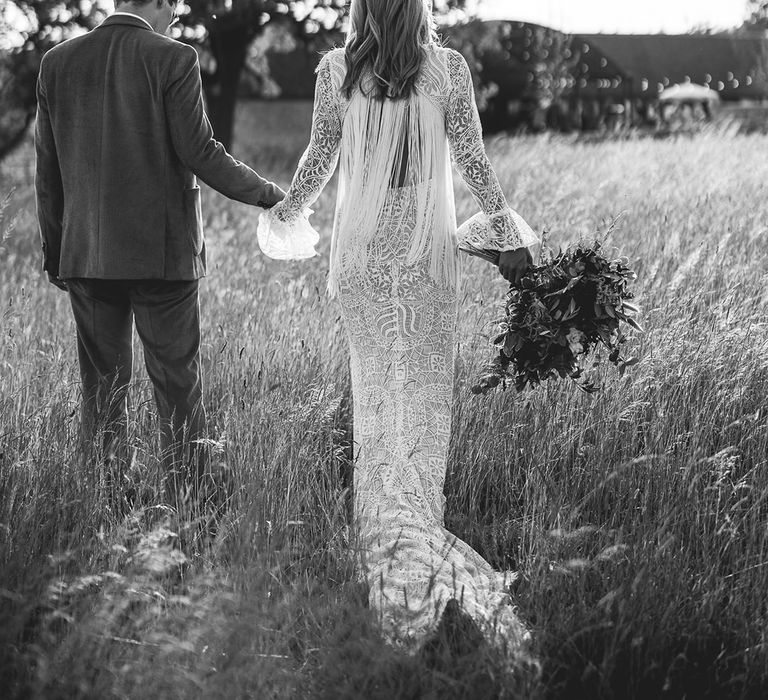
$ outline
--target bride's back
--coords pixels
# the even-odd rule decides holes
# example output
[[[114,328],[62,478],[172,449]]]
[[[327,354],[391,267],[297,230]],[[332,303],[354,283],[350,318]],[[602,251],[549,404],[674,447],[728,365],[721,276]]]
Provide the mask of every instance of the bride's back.
[[[408,232],[402,263],[410,267],[426,265],[432,279],[451,289],[457,281],[457,236],[450,155],[478,201],[493,213],[507,206],[485,153],[469,67],[460,53],[438,45],[427,0],[352,0],[351,29],[346,47],[328,52],[318,65],[312,135],[283,210],[294,210],[299,201],[310,201],[327,181],[338,160],[339,172],[337,203],[332,242],[329,290],[337,294],[339,275],[363,274],[373,240],[387,238],[390,232]]]
[[[349,254],[352,248],[364,248],[382,226],[381,215],[392,192],[409,199],[416,220],[407,261],[414,262],[433,248],[436,257],[435,265],[446,257],[455,225],[446,124],[446,108],[450,100],[451,84],[449,69],[451,52],[431,43],[420,48],[421,61],[408,92],[398,97],[382,96],[379,90],[381,83],[371,69],[364,69],[348,91],[349,61],[344,49],[333,51],[324,59],[329,65],[334,90],[340,105],[341,139],[339,152],[340,174],[336,242]]]

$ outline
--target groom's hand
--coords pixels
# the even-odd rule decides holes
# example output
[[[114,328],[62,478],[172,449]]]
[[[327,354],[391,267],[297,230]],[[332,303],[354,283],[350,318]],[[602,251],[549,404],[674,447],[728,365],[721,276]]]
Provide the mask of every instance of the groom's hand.
[[[50,284],[51,283],[63,291],[68,292],[68,287],[65,281],[61,279],[49,272],[47,273]]]
[[[498,265],[500,273],[507,281],[513,284],[518,285],[521,279],[533,262],[532,256],[528,248],[523,247],[514,250],[501,252]]]
[[[282,190],[279,186],[275,185],[273,187],[273,197],[268,200],[263,200],[258,203],[258,206],[266,210],[272,209],[275,205],[284,199],[286,195],[286,192]]]

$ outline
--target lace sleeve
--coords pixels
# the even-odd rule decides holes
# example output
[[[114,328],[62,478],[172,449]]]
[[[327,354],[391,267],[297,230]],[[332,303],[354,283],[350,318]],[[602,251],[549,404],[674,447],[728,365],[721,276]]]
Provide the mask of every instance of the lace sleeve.
[[[470,70],[463,56],[455,51],[448,51],[448,66],[451,85],[446,116],[446,128],[453,160],[464,181],[481,209],[485,226],[471,226],[475,240],[469,241],[476,247],[503,251],[516,249],[527,244],[516,222],[515,213],[509,208],[494,169],[486,154],[482,136],[482,130],[476,104]],[[481,240],[477,239],[481,230],[486,231]],[[466,227],[459,227],[460,236]]]
[[[342,106],[339,92],[334,81],[331,54],[326,54],[318,65],[312,126],[309,145],[300,160],[291,185],[284,200],[271,210],[276,218],[281,221],[290,223],[300,218],[306,208],[316,200],[335,169],[337,161],[342,128]]]

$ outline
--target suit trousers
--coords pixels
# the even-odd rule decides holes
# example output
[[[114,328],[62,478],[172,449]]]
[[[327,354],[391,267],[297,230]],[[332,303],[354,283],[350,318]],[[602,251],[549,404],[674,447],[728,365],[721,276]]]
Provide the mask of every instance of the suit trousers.
[[[100,433],[105,456],[119,459],[127,443],[127,393],[132,374],[133,351],[132,344],[134,323],[143,346],[145,365],[153,386],[160,424],[163,461],[169,472],[167,476],[169,495],[177,494],[181,488],[199,485],[203,472],[202,449],[197,449],[197,441],[205,437],[206,419],[202,395],[203,391],[200,356],[199,281],[131,280],[78,279],[67,279],[71,305],[77,329],[77,345],[83,392],[82,415],[83,436],[91,445]]]

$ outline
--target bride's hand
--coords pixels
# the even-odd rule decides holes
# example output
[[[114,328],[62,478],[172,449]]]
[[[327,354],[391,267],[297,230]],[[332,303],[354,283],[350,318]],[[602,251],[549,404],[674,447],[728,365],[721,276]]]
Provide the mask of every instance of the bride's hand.
[[[521,279],[533,262],[532,255],[527,247],[523,247],[514,250],[501,252],[498,265],[500,274],[509,282],[513,284],[518,285]]]

